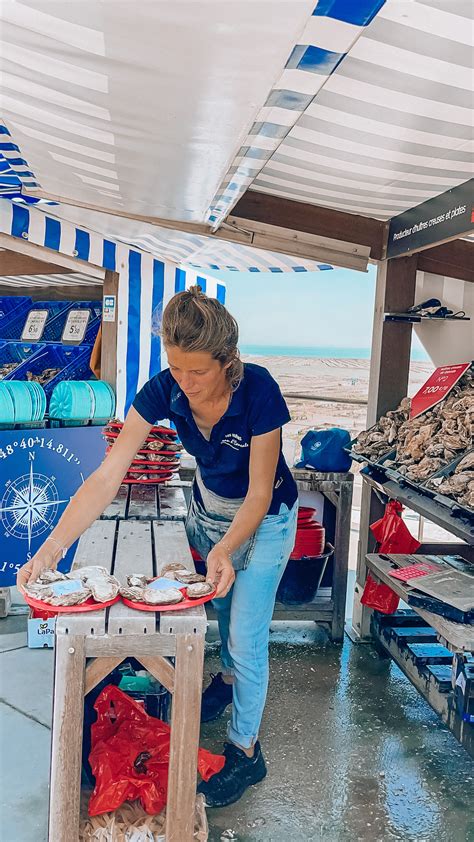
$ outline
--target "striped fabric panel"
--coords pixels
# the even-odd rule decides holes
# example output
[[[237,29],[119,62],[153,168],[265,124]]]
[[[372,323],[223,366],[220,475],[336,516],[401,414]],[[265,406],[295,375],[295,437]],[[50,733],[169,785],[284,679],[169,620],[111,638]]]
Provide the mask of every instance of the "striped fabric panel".
[[[265,193],[386,220],[469,179],[473,172],[472,91],[472,5],[459,2],[440,4],[431,0],[415,0],[410,3],[388,0],[344,59],[257,174],[250,188]]]
[[[13,291],[16,287],[42,287],[54,285],[55,287],[82,286],[90,286],[94,285],[101,287],[101,281],[82,274],[73,272],[66,275],[56,274],[52,275],[28,275],[0,276],[0,286],[5,287],[11,287]],[[12,295],[17,294],[12,291]]]
[[[270,93],[265,104],[261,109],[230,169],[227,173],[209,209],[208,221],[217,228],[244,192],[252,185],[301,117],[315,100],[318,94],[383,5],[386,0],[319,0],[298,43],[287,60],[286,66],[278,82]]]

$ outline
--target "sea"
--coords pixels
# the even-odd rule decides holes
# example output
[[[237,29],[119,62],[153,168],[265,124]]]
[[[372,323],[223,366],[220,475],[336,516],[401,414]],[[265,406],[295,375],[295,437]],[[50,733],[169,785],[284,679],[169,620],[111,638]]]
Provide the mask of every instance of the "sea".
[[[371,352],[369,348],[326,346],[299,346],[267,345],[242,344],[239,346],[242,354],[261,356],[276,356],[305,357],[327,359],[370,359]],[[414,348],[411,353],[411,359],[414,361],[429,361],[430,359],[426,352],[422,349]]]

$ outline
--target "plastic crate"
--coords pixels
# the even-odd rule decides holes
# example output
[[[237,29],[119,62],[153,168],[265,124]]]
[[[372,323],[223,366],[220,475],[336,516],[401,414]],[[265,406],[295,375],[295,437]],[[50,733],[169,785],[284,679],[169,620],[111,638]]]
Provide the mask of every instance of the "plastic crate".
[[[21,296],[0,296],[0,339],[4,338],[3,330],[10,322],[23,313],[26,313],[31,308],[32,302],[31,297]]]
[[[67,302],[67,307],[55,315],[52,319],[48,319],[43,334],[41,341],[52,342],[61,342],[63,332],[65,327],[69,312],[72,310],[82,310],[89,309],[91,313],[82,344],[93,344],[102,316],[102,304],[98,301],[83,301],[79,302]]]
[[[1,330],[1,338],[5,340],[21,341],[21,337],[28,313],[32,310],[48,310],[49,315],[45,326],[44,335],[46,337],[49,323],[60,313],[69,309],[73,306],[73,302],[63,301],[39,301],[32,302],[28,308],[17,313],[13,313],[11,317]],[[44,340],[42,336],[41,342]]]
[[[5,363],[17,362],[17,367],[13,370],[4,378],[0,374],[0,380],[4,379],[8,380],[17,379],[16,374],[18,367],[38,353],[46,346],[41,343],[5,342],[0,344],[0,366]]]
[[[41,351],[20,366],[15,372],[15,380],[27,379],[27,373],[40,374],[45,368],[60,368],[59,373],[43,386],[49,401],[53,388],[63,380],[86,380],[91,379],[92,375],[89,364],[91,351],[90,345],[68,346],[57,344],[44,344]]]

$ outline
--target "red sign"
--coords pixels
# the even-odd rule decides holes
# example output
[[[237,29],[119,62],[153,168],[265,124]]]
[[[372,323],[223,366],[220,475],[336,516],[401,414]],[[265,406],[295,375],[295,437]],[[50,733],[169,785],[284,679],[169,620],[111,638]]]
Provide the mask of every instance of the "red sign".
[[[410,418],[414,418],[432,408],[444,399],[452,388],[458,381],[471,364],[471,362],[461,364],[444,366],[437,368],[427,381],[411,400]]]

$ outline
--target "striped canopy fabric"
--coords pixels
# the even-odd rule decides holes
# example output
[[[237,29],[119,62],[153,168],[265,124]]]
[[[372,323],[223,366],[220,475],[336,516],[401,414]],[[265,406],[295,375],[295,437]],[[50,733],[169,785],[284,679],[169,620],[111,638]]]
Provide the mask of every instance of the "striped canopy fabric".
[[[320,0],[301,38],[289,58],[284,72],[231,166],[210,209],[210,220],[218,225],[245,189],[386,220],[469,179],[473,173],[472,86],[473,4],[462,0],[372,0]]]

